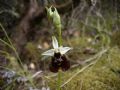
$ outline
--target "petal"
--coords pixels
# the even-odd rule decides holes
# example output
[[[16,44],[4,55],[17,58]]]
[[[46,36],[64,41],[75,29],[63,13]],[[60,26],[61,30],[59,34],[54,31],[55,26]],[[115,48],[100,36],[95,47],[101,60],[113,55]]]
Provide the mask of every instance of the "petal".
[[[54,49],[58,48],[58,42],[55,36],[53,36],[52,39],[53,48],[56,48]]]
[[[61,54],[64,54],[73,48],[70,47],[60,47],[59,49]]]
[[[47,51],[43,53],[41,54],[43,55],[50,56],[54,56],[54,49],[51,49]]]

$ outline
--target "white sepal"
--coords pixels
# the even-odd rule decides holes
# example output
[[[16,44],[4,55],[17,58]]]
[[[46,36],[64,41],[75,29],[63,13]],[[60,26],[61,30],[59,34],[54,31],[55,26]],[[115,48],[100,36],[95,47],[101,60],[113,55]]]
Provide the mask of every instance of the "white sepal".
[[[54,56],[54,49],[51,49],[47,51],[43,53],[41,54],[43,55],[50,56]]]
[[[54,49],[57,49],[58,47],[58,42],[55,36],[53,36],[52,39],[52,44]]]
[[[60,53],[62,54],[64,54],[73,48],[67,47],[61,47],[63,46],[59,47]]]

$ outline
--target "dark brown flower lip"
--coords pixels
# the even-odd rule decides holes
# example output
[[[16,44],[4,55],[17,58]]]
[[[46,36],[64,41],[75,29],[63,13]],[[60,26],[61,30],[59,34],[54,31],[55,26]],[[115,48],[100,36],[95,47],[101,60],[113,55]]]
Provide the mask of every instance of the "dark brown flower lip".
[[[52,58],[49,69],[50,69],[50,71],[55,73],[59,71],[60,68],[62,71],[67,71],[70,67],[70,63],[67,59],[65,55],[61,55],[60,53],[55,53],[53,57]]]

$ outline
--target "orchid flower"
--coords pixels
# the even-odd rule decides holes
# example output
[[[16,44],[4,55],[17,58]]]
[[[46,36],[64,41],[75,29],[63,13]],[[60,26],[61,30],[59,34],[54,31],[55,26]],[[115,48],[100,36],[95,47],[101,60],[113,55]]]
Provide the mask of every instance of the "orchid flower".
[[[66,53],[67,52],[73,48],[69,47],[66,47],[60,46],[59,47],[58,42],[55,36],[54,37],[53,35],[52,40],[53,49],[51,49],[41,54],[43,55],[50,56],[54,56],[55,53],[60,53],[62,55]]]

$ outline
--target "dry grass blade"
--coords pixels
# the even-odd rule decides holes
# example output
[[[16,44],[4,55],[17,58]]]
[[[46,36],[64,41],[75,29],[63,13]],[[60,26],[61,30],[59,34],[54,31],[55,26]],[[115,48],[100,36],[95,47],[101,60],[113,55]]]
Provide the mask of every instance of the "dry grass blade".
[[[96,64],[96,63],[103,54],[109,50],[107,49],[103,50],[102,49],[101,53],[100,53],[97,55],[96,55],[98,59],[92,62],[81,69],[77,72],[71,77],[63,84],[60,86],[62,87],[66,85],[68,83],[80,73],[87,69],[89,67],[95,64]],[[88,61],[89,61],[93,59],[89,59]]]

